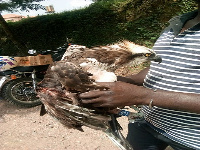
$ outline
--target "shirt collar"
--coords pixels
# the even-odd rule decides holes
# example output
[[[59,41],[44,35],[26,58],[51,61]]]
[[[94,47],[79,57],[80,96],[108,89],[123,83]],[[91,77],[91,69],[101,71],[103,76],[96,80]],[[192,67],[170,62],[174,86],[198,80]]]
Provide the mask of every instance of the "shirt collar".
[[[182,28],[186,21],[191,19],[195,17],[197,15],[198,11],[199,10],[196,10],[188,13],[182,14],[184,15],[177,16],[169,20],[170,26],[171,29],[172,27],[174,34],[174,35],[178,35],[180,32]]]

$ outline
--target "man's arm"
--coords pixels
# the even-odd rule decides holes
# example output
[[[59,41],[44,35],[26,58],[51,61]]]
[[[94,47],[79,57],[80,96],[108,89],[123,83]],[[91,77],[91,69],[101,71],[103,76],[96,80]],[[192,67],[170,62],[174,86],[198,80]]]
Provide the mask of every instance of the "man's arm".
[[[117,81],[120,81],[133,84],[140,86],[142,86],[144,81],[144,79],[146,76],[148,72],[150,67],[148,67],[144,69],[137,74],[135,74],[131,76],[124,77],[120,76],[117,77]]]
[[[153,99],[153,105],[165,108],[172,109],[176,110],[185,111],[196,113],[199,113],[200,115],[200,94],[186,93],[176,92],[172,92],[168,91],[158,90],[155,92],[149,89],[146,89],[145,92],[144,97],[145,99],[149,97],[150,97],[150,100]],[[147,99],[145,102],[144,100],[144,104],[148,105],[149,101]]]
[[[89,91],[91,92],[81,94],[80,97],[81,98],[83,103],[90,103],[94,105],[92,106],[99,107],[107,107],[112,108],[128,106],[135,105],[149,105],[150,101],[153,100],[152,106],[156,106],[171,109],[185,111],[196,113],[200,113],[200,95],[198,94],[186,93],[177,92],[173,92],[161,90],[157,90],[156,92],[151,89],[145,88],[143,86],[139,86],[132,84],[121,82],[114,82],[112,83],[99,83],[100,85],[108,87],[111,90],[107,91]]]

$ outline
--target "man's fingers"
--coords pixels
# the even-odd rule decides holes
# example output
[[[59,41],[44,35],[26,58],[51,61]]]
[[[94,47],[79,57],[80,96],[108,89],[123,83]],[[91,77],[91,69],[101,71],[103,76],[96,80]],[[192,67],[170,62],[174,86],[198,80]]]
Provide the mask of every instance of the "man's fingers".
[[[100,92],[99,94],[98,91],[89,91],[91,92],[86,92],[79,95],[79,96],[81,99],[85,99],[90,98],[91,99],[92,98],[99,97]]]
[[[95,99],[84,99],[80,100],[83,102],[81,103],[87,104],[94,103],[98,103],[99,101],[99,99],[97,98]]]
[[[100,99],[98,98],[94,99],[92,99],[82,100],[82,103],[87,104],[92,104],[93,107],[110,107],[106,105],[107,104],[102,103]]]
[[[81,99],[82,103],[87,104],[91,104],[95,107],[109,107],[107,101],[109,101],[110,97],[111,94],[112,96],[113,92],[111,91],[91,91],[89,92],[83,93],[79,95],[80,99]]]
[[[86,92],[79,95],[80,98],[83,99],[89,99],[101,97],[101,96],[111,92],[112,91],[89,91],[91,92]]]

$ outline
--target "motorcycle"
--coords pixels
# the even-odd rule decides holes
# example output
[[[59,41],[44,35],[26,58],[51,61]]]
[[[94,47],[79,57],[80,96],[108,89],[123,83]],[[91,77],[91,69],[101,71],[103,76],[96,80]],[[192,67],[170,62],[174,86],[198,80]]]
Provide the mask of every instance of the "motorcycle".
[[[40,55],[34,56],[37,52],[34,50],[29,50],[28,54],[29,53],[34,57],[20,57],[0,56],[0,89],[2,97],[9,102],[15,105],[25,107],[33,107],[41,104],[41,100],[37,97],[36,90],[37,83],[41,81],[44,77],[49,65],[52,61],[57,61],[61,60],[62,57],[66,50],[68,46],[68,44],[66,44],[56,49],[58,50],[54,51],[48,50],[42,51]],[[44,58],[46,57],[51,58],[49,62],[45,61],[45,63],[41,65],[29,64],[28,67],[26,63],[31,61],[30,58],[34,58],[35,59],[37,57]],[[16,65],[16,59],[20,59],[19,63],[24,63],[24,65]],[[29,61],[26,60],[29,59]]]

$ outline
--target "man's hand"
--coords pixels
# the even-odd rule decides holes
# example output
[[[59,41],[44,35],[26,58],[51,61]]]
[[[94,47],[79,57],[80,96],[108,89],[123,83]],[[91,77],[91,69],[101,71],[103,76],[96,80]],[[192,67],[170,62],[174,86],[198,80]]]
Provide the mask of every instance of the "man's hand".
[[[88,104],[88,103],[93,104],[94,107],[103,107],[114,108],[128,106],[139,103],[138,102],[137,99],[132,99],[139,94],[134,93],[139,90],[136,89],[141,87],[127,83],[121,82],[110,82],[108,83],[97,83],[101,86],[107,87],[110,90],[102,91],[91,91],[86,93],[80,94],[80,98],[81,98],[83,103]],[[136,96],[133,96],[134,95]]]
[[[86,93],[80,94],[80,98],[81,98],[83,103],[87,104],[88,103],[92,104],[95,107],[106,107],[110,109],[114,109],[118,107],[121,107],[135,105],[149,105],[150,101],[153,100],[153,106],[156,106],[171,109],[185,111],[196,113],[200,113],[200,98],[199,94],[187,93],[175,92],[169,91],[157,90],[155,93],[154,90],[135,85],[123,82],[115,82],[111,83],[97,83],[102,86],[108,87],[109,90],[105,91],[91,91]]]

